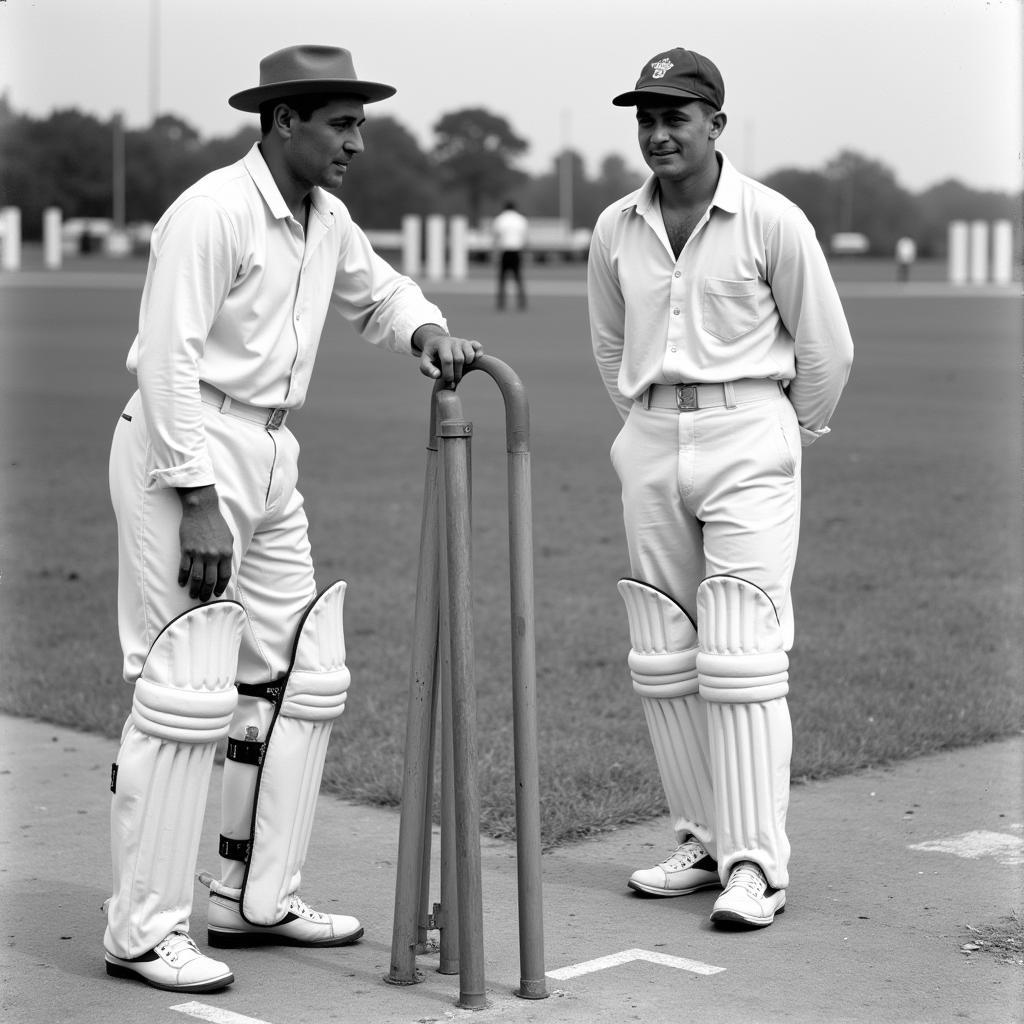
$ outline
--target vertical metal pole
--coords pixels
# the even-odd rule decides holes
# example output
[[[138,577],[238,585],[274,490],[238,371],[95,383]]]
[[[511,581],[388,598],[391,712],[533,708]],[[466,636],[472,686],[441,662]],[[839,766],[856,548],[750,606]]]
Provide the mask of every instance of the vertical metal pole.
[[[112,125],[112,220],[114,229],[119,232],[124,231],[126,220],[126,170],[125,137],[122,112],[118,111],[114,114]]]
[[[433,395],[414,629],[414,647],[399,844],[391,973],[385,980],[402,985],[422,980],[415,968],[416,911],[429,888],[434,734],[439,698],[442,724],[441,823],[441,903],[435,907],[434,926],[441,929],[441,973],[460,973],[460,1008],[485,1008],[483,929],[471,585],[471,501],[470,440],[473,425],[463,419],[461,403],[454,391],[436,387]],[[547,996],[544,968],[533,579],[533,559],[528,408],[521,382],[505,363],[484,355],[469,368],[486,370],[497,383],[505,400],[508,462],[510,579],[520,955],[520,998],[542,999]]]
[[[435,658],[435,673],[431,696],[430,722],[430,741],[425,766],[426,774],[423,801],[424,810],[421,849],[421,868],[419,886],[419,891],[416,953],[423,953],[428,951],[428,934],[431,927],[431,908],[430,903],[431,881],[431,862],[433,827],[432,813],[436,727],[438,711],[439,680],[437,671],[438,666]]]
[[[451,645],[452,730],[456,811],[456,856],[459,881],[460,991],[459,1008],[481,1008],[486,1006],[483,948],[483,929],[476,731],[476,710],[472,621],[469,492],[469,443],[473,426],[461,418],[461,403],[453,391],[438,393],[438,440],[445,500],[445,528]]]
[[[511,599],[513,698],[517,840],[517,870],[519,905],[520,987],[515,994],[524,998],[539,999],[547,996],[544,966],[542,881],[541,876],[541,833],[537,733],[532,527],[529,451],[508,452],[509,489],[509,532]]]
[[[529,439],[529,408],[521,381],[505,363],[485,355],[475,365],[489,373],[498,385],[505,401],[508,481],[511,627],[517,840],[517,863],[520,963],[520,986],[515,994],[523,998],[542,999],[547,997],[544,961],[541,837],[537,732],[532,515]]]
[[[435,910],[435,922],[440,932],[438,973],[452,975],[459,974],[460,940],[458,922],[458,877],[455,841],[456,829],[456,810],[454,790],[454,763],[452,730],[451,647],[450,599],[447,569],[448,562],[446,532],[440,529],[440,616],[438,644],[440,673],[441,722],[441,839],[440,862],[440,901]],[[439,523],[447,523],[445,487],[438,487]]]
[[[429,857],[430,847],[424,848],[425,820],[429,820],[429,781],[433,768],[431,757],[436,705],[434,694],[437,658],[439,537],[437,490],[438,486],[438,459],[436,450],[428,450],[422,518],[410,685],[397,865],[393,936],[390,971],[385,980],[395,984],[413,984],[421,979],[416,970],[417,918],[419,908],[423,857]]]

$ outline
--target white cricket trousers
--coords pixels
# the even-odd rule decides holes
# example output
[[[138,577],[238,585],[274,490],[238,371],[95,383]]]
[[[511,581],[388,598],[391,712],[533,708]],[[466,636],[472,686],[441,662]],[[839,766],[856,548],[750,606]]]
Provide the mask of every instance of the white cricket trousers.
[[[299,444],[287,426],[272,431],[203,403],[207,443],[214,470],[221,511],[234,537],[231,582],[222,597],[240,602],[247,615],[238,661],[238,683],[260,683],[276,679],[288,670],[297,626],[316,593],[303,497],[296,487]],[[136,392],[125,408],[115,428],[109,464],[110,491],[117,522],[119,565],[118,588],[118,627],[124,657],[123,672],[126,682],[135,683],[153,640],[170,620],[199,603],[178,585],[180,502],[175,489],[154,485],[151,480],[152,456],[140,395]]]
[[[776,607],[789,651],[793,637],[793,611],[789,594],[799,540],[801,444],[795,410],[781,391],[778,396],[735,405],[681,412],[635,404],[611,448],[610,457],[621,483],[624,525],[632,576],[665,591],[695,619],[697,587],[705,577],[718,574],[736,575],[764,589]]]
[[[781,390],[777,395],[735,405],[685,411],[634,406],[612,447],[611,458],[621,483],[625,530],[632,576],[669,594],[697,623],[699,636],[706,627],[721,635],[742,634],[741,623],[700,622],[697,589],[708,576],[739,577],[764,591],[775,606],[780,625],[763,641],[792,648],[793,614],[790,589],[797,550],[800,512],[801,441],[795,411]],[[792,739],[787,701],[782,698],[741,705],[713,703],[706,699],[702,693],[686,699],[703,708],[708,727],[652,726],[652,736],[678,842],[698,834],[717,861],[724,885],[730,868],[741,860],[757,860],[776,889],[788,885],[789,844],[785,829]],[[678,793],[704,793],[710,786],[713,806],[703,807],[678,799]],[[726,603],[725,614],[743,614]]]
[[[234,683],[266,683],[288,672],[298,624],[316,594],[303,499],[296,487],[299,444],[288,429],[270,430],[204,403],[205,432],[222,513],[233,536],[232,578],[223,597],[239,602],[245,611]],[[119,767],[127,767],[112,804],[111,831],[115,894],[109,905],[105,944],[110,953],[130,958],[151,949],[171,930],[188,930],[192,903],[192,882],[214,753],[209,744],[166,742],[141,734],[129,715],[118,756]],[[110,456],[110,490],[117,521],[119,560],[118,615],[125,681],[136,684],[154,640],[169,622],[198,604],[178,582],[181,505],[175,489],[153,484],[151,444],[138,392],[129,401],[116,426]]]

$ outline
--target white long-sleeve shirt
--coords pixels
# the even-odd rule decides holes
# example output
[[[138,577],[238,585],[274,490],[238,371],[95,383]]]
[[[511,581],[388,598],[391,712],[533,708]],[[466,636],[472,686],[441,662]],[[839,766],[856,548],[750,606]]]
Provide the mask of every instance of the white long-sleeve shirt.
[[[340,199],[314,187],[306,231],[291,215],[256,144],[242,160],[209,174],[183,193],[165,213],[153,231],[147,276],[142,295],[138,332],[127,357],[127,368],[136,374],[152,442],[152,480],[164,487],[198,486],[216,483],[206,446],[198,382],[203,379],[236,400],[261,406],[294,409],[303,405],[328,309],[332,306],[373,344],[410,354],[412,333],[427,322],[448,327],[439,308],[426,300],[419,288],[376,254]]]
[[[799,208],[780,194],[742,175],[719,153],[721,173],[713,199],[677,258],[673,254],[662,220],[657,179],[651,176],[640,189],[602,211],[592,237],[588,269],[589,310],[594,355],[604,383],[624,420],[632,404],[653,383],[717,383],[747,378],[770,378],[786,382],[805,445],[825,433],[852,365],[853,344],[838,294],[812,226]]]

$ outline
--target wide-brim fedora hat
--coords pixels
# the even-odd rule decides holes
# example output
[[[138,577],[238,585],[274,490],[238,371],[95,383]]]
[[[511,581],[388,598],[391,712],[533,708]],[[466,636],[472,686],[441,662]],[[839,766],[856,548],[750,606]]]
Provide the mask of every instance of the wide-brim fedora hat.
[[[374,102],[393,96],[397,90],[391,85],[360,79],[356,73],[351,53],[347,49],[320,45],[297,45],[281,49],[261,59],[259,85],[234,94],[227,100],[232,107],[247,112],[258,112],[261,105],[271,100],[310,94],[334,94],[355,96],[365,102]]]

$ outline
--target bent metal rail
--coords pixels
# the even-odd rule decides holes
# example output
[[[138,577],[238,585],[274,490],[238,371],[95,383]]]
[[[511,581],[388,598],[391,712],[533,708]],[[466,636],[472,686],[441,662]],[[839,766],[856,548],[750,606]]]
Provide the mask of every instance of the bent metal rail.
[[[418,573],[398,855],[391,966],[386,981],[400,985],[423,980],[416,968],[416,954],[426,949],[426,932],[432,928],[440,930],[439,973],[460,975],[459,1007],[480,1009],[486,1006],[484,970],[473,634],[471,607],[470,445],[472,423],[463,418],[461,401],[455,391],[437,384],[432,394]],[[537,733],[532,534],[528,405],[520,378],[501,360],[484,354],[466,369],[484,371],[494,379],[505,401],[508,484],[512,686],[517,837],[520,985],[514,994],[528,999],[545,999]],[[440,900],[429,913],[432,790],[439,692],[442,722]]]

